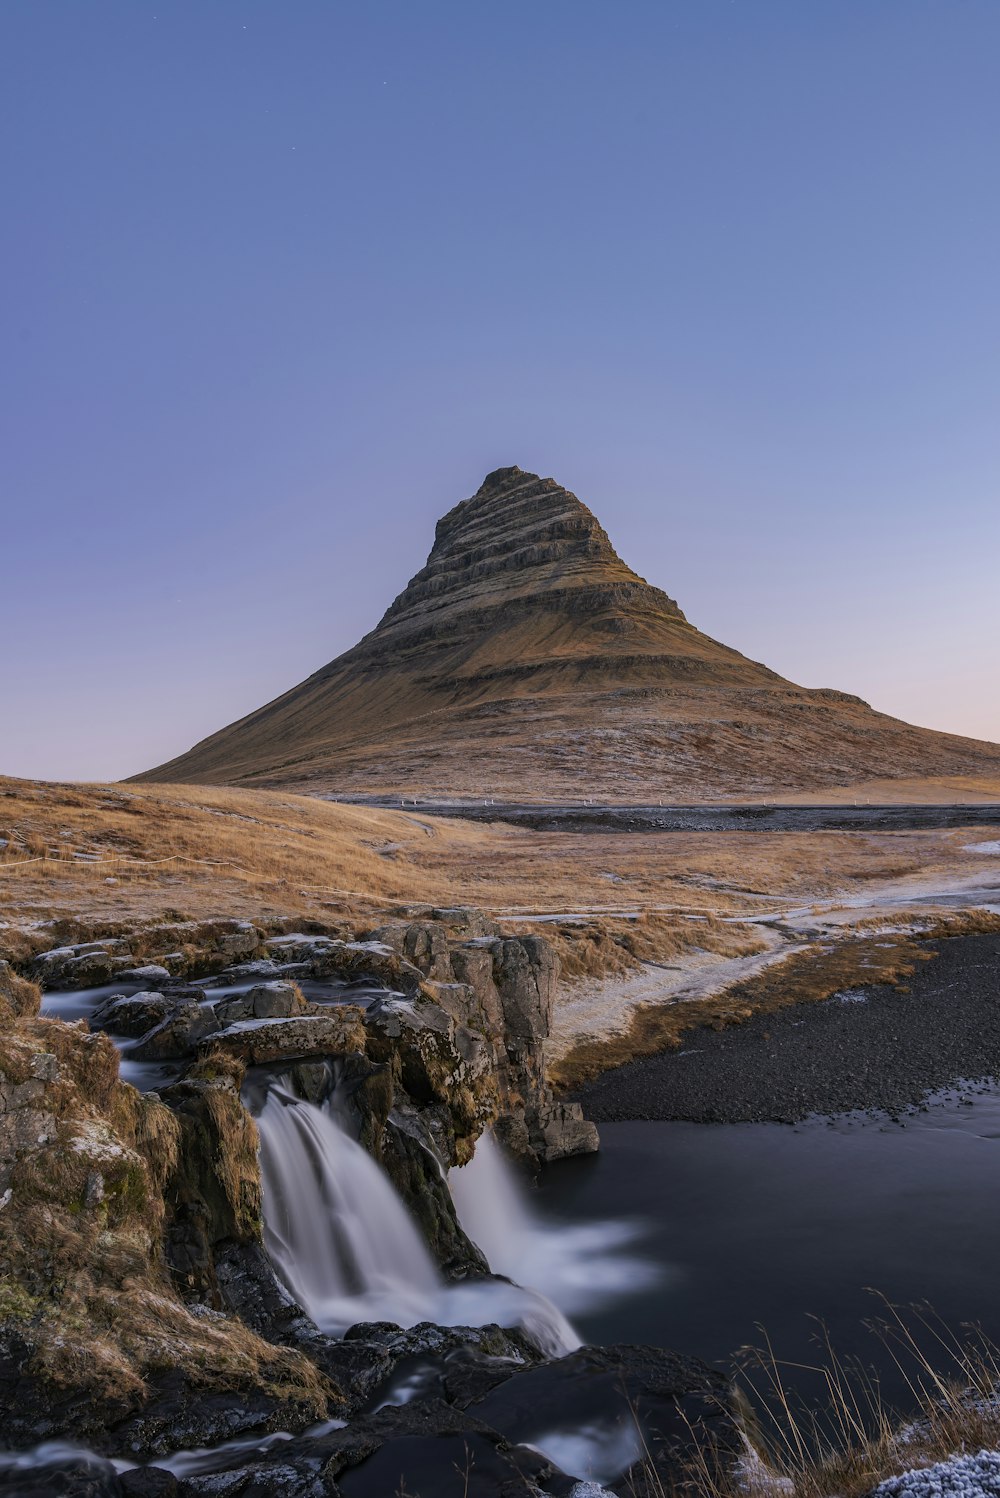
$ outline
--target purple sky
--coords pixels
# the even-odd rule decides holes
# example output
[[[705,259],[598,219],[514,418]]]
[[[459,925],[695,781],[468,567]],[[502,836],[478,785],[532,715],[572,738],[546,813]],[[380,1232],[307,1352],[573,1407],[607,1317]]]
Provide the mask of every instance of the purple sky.
[[[366,632],[428,553],[437,516],[511,462],[556,477],[595,509],[626,562],[672,594],[698,626],[805,685],[841,687],[914,722],[1000,739],[1000,192],[1000,7],[995,0],[705,0],[400,3],[11,0],[0,8],[0,505],[0,770],[25,776],[110,779],[157,763],[293,684]]]

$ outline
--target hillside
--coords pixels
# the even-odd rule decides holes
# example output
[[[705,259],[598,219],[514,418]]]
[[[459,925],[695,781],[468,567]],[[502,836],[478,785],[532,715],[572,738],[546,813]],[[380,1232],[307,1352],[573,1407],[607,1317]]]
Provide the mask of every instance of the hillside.
[[[513,799],[690,800],[789,794],[878,780],[1000,776],[1000,746],[922,730],[883,715],[843,692],[804,689],[695,629],[672,599],[623,564],[592,512],[559,484],[513,467],[490,473],[477,493],[439,520],[430,556],[370,635],[292,690],[136,780],[279,787],[310,793],[484,796]]]

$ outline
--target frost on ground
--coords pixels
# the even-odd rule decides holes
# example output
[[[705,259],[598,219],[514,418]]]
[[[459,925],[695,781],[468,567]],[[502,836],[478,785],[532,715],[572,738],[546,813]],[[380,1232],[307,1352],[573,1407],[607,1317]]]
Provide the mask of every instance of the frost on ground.
[[[873,1490],[872,1498],[1000,1498],[1000,1451],[984,1450],[975,1455],[956,1456],[926,1468],[912,1470],[884,1481]]]
[[[652,1003],[673,1003],[704,999],[750,977],[801,948],[776,933],[761,927],[761,933],[768,941],[768,950],[749,956],[728,958],[706,951],[694,951],[682,954],[669,964],[643,963],[637,972],[622,976],[583,979],[560,987],[552,1023],[549,1055],[552,1060],[562,1057],[580,1039],[613,1034],[625,1028],[637,1006]]]

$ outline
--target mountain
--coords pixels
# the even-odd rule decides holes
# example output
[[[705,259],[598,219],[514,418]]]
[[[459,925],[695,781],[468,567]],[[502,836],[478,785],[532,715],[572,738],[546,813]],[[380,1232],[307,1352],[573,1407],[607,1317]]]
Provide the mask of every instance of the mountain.
[[[138,779],[283,787],[305,792],[474,796],[534,800],[591,798],[621,802],[749,797],[901,777],[1000,776],[1000,746],[918,729],[882,715],[847,693],[802,688],[697,630],[668,595],[644,581],[619,558],[593,513],[557,482],[511,467],[490,473],[475,496],[455,506],[438,523],[431,555],[374,629],[350,650],[280,697]]]

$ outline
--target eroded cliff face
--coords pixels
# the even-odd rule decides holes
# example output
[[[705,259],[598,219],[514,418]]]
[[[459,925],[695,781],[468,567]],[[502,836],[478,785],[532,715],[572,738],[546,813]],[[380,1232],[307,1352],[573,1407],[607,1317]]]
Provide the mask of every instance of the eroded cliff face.
[[[196,1169],[179,1115],[154,1096],[143,1096],[119,1080],[117,1052],[109,1037],[78,1024],[37,1017],[39,992],[0,964],[0,1000],[17,1011],[0,1026],[0,1393],[4,1408],[4,1444],[18,1445],[69,1436],[103,1446],[157,1452],[253,1428],[280,1429],[345,1405],[337,1387],[301,1351],[272,1344],[236,1318],[187,1302],[164,1254],[173,1183]],[[252,1176],[256,1157],[248,1153],[245,1169]]]
[[[615,802],[748,796],[897,776],[998,773],[1000,748],[918,729],[883,716],[845,692],[804,689],[695,629],[668,595],[642,579],[618,557],[594,514],[558,482],[510,466],[489,474],[475,495],[452,508],[439,522],[429,558],[371,632],[349,651],[279,698],[138,779],[285,787],[299,791],[545,800],[592,798]]]

